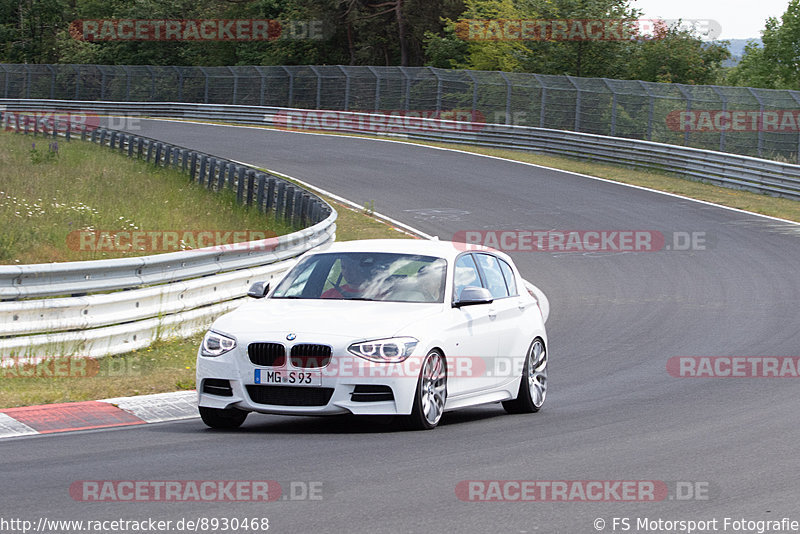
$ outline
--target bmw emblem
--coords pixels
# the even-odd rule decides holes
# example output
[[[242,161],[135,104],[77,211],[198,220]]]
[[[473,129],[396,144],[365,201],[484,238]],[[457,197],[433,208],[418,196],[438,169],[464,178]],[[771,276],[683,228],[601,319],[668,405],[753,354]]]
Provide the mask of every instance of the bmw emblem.
[[[292,341],[296,339],[296,334],[293,333],[289,333],[286,337],[287,340]]]

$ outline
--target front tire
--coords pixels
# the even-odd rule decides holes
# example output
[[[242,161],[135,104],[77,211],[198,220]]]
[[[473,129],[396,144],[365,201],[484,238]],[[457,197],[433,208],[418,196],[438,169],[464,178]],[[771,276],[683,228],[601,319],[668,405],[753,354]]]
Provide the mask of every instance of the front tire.
[[[247,417],[248,412],[234,408],[230,409],[222,409],[203,407],[199,407],[200,415],[202,420],[208,427],[216,429],[234,429],[240,427]]]
[[[532,343],[526,355],[519,391],[516,399],[502,403],[505,410],[511,414],[534,413],[540,410],[545,400],[547,389],[547,354],[544,343],[540,338],[536,338]]]
[[[418,380],[411,414],[405,417],[406,426],[411,429],[420,430],[430,430],[437,426],[443,413],[446,400],[446,363],[443,355],[437,351],[433,350],[424,359]]]

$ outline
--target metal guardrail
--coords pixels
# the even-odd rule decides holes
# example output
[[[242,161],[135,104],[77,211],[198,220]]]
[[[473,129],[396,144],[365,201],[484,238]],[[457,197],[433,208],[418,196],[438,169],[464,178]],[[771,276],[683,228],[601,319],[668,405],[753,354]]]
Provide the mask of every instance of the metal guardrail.
[[[132,115],[193,120],[207,120],[287,128],[386,135],[411,139],[512,149],[567,156],[667,171],[690,179],[753,192],[800,200],[800,166],[735,154],[639,140],[532,127],[466,122],[396,115],[334,111],[318,111],[269,107],[182,103],[132,103],[21,100],[0,100],[0,105],[9,110],[51,111],[55,110],[110,115]]]
[[[239,202],[255,207],[267,215],[308,227],[290,234],[261,240],[141,257],[78,262],[0,266],[0,358],[22,358],[39,359],[52,356],[74,356],[95,357],[124,352],[147,346],[157,339],[174,335],[186,336],[203,329],[217,316],[239,305],[251,283],[256,280],[270,280],[286,271],[300,254],[318,247],[324,247],[335,239],[336,211],[317,195],[274,175],[198,152],[127,133],[97,128],[90,131],[83,125],[80,136],[159,166],[172,166],[183,170],[198,185],[217,191],[227,188],[235,191]],[[41,116],[12,112],[0,109],[0,124],[13,130],[49,136],[63,135],[70,139],[73,131],[65,125],[62,131],[55,120],[43,121]],[[40,298],[67,294],[71,297]]]

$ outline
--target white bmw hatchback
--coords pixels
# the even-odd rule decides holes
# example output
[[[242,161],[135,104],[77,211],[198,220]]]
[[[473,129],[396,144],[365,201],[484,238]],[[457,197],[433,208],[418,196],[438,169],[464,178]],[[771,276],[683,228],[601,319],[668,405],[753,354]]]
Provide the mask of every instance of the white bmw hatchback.
[[[537,413],[545,399],[547,388],[547,340],[545,325],[550,305],[542,292],[522,278],[510,258],[499,251],[459,243],[415,240],[366,240],[336,243],[325,250],[305,253],[272,289],[267,283],[255,283],[248,294],[256,299],[217,319],[204,337],[197,359],[197,387],[200,413],[205,424],[214,428],[235,428],[242,424],[249,412],[291,415],[357,414],[401,416],[410,428],[433,429],[447,410],[500,401],[509,413]]]

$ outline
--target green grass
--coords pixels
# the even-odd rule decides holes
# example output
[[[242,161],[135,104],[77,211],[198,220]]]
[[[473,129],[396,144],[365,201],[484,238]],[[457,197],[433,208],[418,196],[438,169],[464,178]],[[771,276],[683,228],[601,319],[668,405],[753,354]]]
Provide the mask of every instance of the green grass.
[[[165,231],[186,241],[163,244],[157,240],[155,253],[200,247],[193,239],[198,231],[247,232],[264,233],[266,237],[288,233],[293,229],[254,209],[238,205],[232,191],[214,193],[190,182],[187,176],[175,169],[159,168],[87,142],[58,140],[58,155],[47,146],[54,140],[1,132],[0,137],[0,220],[4,221],[0,239],[0,264],[16,264],[92,260],[153,254],[148,245],[143,249],[125,246],[131,242],[122,234],[121,246],[97,240],[97,249],[88,238],[81,242],[80,236],[90,236],[89,232],[104,232],[106,236],[121,232],[155,232],[159,239]]]

